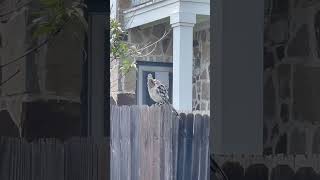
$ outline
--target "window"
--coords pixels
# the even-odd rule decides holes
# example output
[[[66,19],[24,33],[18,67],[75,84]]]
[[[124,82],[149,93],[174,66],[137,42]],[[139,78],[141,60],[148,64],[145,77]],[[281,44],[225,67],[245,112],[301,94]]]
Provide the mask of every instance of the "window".
[[[149,106],[155,103],[150,97],[148,92],[147,85],[147,77],[150,72],[152,74],[154,78],[159,80],[168,87],[169,93],[170,102],[172,102],[172,63],[153,62],[149,62],[137,61],[137,70],[138,68],[137,75],[137,87],[136,91],[137,99],[137,104],[140,105],[149,105]]]

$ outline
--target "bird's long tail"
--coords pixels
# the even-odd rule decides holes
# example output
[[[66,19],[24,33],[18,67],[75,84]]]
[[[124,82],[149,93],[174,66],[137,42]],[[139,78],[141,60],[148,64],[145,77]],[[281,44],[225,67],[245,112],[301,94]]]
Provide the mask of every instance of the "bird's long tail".
[[[174,114],[180,118],[180,115],[179,114],[171,104],[170,105],[171,109],[173,113],[176,113]]]
[[[177,111],[169,101],[165,101],[167,105],[169,105],[171,109],[171,110],[180,120],[180,115]]]

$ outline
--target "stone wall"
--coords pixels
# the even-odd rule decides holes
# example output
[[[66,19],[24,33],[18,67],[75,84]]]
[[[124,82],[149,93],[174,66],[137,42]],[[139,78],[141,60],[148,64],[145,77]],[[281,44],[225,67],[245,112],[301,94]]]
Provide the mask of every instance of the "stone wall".
[[[197,27],[195,27],[196,30],[194,34],[194,42],[193,47],[194,45],[193,74],[193,106],[194,110],[205,110],[210,111],[210,39],[209,22],[205,22],[196,26],[205,26],[197,31]]]
[[[210,55],[210,44],[209,21],[195,25],[194,40],[193,79],[193,110],[210,110],[210,79],[209,75]],[[172,31],[169,22],[165,22],[163,23],[134,28],[129,31],[128,41],[134,43],[140,47],[144,47],[149,43],[155,42],[162,38],[165,33],[171,32],[159,42],[156,47],[154,46],[149,47],[146,51],[144,51],[142,56],[134,59],[140,61],[165,62],[172,62],[173,43],[172,40]],[[124,76],[118,69],[120,68],[115,64],[114,64],[111,71],[111,75],[112,83],[111,81],[112,92],[111,94],[114,99],[117,99],[118,94],[126,94],[131,97],[135,97],[136,83],[136,72],[132,71]],[[120,104],[127,104],[124,102],[120,102]]]
[[[319,136],[320,112],[318,108],[320,104],[320,88],[319,84],[320,76],[320,60],[319,56],[320,46],[320,40],[319,35],[320,29],[319,25],[320,9],[320,1],[298,0],[299,1],[277,0],[273,2],[272,11],[266,9],[265,44],[265,55],[264,62],[265,66],[264,89],[264,146],[265,154],[277,154],[281,153],[296,154],[310,154],[319,153],[319,147],[320,141]]]
[[[280,155],[276,156],[240,156],[216,156],[215,158],[227,175],[230,180],[290,180],[315,180],[319,179],[320,175],[319,163],[320,161],[320,156],[306,156],[302,155],[298,156],[284,156]]]

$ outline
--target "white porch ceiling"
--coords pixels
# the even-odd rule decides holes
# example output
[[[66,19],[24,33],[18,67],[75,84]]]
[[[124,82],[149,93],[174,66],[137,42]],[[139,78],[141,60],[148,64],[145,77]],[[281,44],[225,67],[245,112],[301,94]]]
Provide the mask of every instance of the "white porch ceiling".
[[[144,25],[158,21],[162,22],[161,21],[168,18],[171,15],[175,13],[180,12],[196,14],[200,22],[204,15],[209,17],[210,13],[210,0],[164,0],[157,2],[152,2],[136,7],[130,9],[125,11],[124,13],[126,29],[128,29]]]

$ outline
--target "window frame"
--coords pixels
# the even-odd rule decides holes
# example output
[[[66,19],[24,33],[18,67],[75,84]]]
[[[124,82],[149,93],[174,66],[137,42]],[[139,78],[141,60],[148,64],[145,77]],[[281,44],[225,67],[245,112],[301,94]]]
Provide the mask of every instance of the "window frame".
[[[173,63],[163,62],[158,62],[140,61],[136,61],[137,68],[136,79],[136,93],[137,105],[147,105],[143,103],[143,80],[143,73],[144,71],[159,72],[166,72],[173,73]]]

